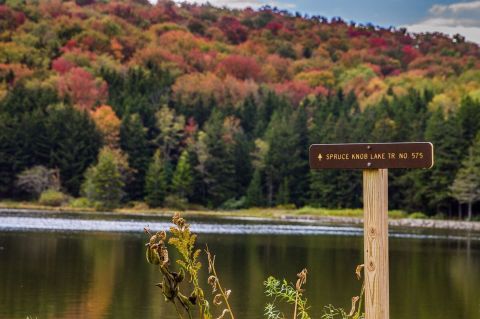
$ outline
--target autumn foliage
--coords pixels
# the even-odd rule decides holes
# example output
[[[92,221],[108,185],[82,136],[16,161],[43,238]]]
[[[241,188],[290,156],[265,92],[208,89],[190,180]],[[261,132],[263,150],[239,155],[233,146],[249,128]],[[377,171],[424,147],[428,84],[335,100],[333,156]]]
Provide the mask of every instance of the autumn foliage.
[[[110,106],[106,105],[101,105],[92,111],[91,115],[103,137],[104,141],[104,144],[112,148],[117,148],[118,146],[120,135],[120,126],[121,122],[114,112]]]
[[[431,140],[446,150],[435,159],[439,170],[413,176],[403,171],[394,176],[392,207],[432,213],[450,212],[457,203],[448,191],[464,154],[449,155],[473,143],[480,124],[480,47],[459,35],[451,37],[438,33],[413,34],[404,29],[346,22],[340,18],[301,15],[268,6],[257,9],[233,10],[211,6],[160,0],[155,5],[148,1],[49,0],[45,1],[7,1],[0,8],[0,195],[17,196],[14,180],[19,173],[36,165],[59,169],[65,191],[77,196],[85,179],[85,168],[101,164],[100,147],[107,147],[110,155],[104,155],[107,169],[117,165],[123,176],[117,198],[125,201],[145,199],[154,185],[161,185],[161,202],[171,203],[188,201],[211,207],[238,208],[247,205],[282,205],[288,203],[336,207],[360,205],[359,185],[351,182],[359,177],[351,172],[311,174],[308,169],[308,143],[313,142],[335,142]],[[190,185],[182,185],[182,191],[169,194],[186,174]],[[333,180],[339,180],[338,187],[325,188]],[[112,161],[122,157],[121,165]]]
[[[74,67],[58,78],[58,88],[60,95],[67,96],[72,99],[73,104],[82,110],[91,110],[95,105],[106,101],[107,95],[107,84],[101,79],[95,78],[91,73],[80,67]]]
[[[107,1],[62,1],[52,0],[14,6],[0,5],[0,29],[17,32],[14,38],[4,37],[0,53],[0,64],[16,64],[8,75],[2,77],[3,81],[11,83],[40,69],[48,76],[51,71],[58,74],[58,90],[61,96],[68,96],[80,109],[90,109],[106,101],[108,88],[99,71],[106,68],[126,73],[128,68],[138,66],[167,70],[176,78],[201,72],[210,86],[208,95],[224,97],[225,86],[230,87],[235,100],[244,96],[245,86],[252,87],[251,83],[241,83],[237,81],[254,81],[256,85],[266,84],[271,89],[283,93],[292,88],[293,92],[286,94],[296,104],[305,97],[338,89],[356,93],[364,107],[379,99],[371,99],[365,94],[357,94],[366,87],[390,87],[396,92],[405,92],[414,87],[411,74],[419,74],[435,83],[435,92],[444,93],[459,102],[454,88],[441,78],[446,77],[455,84],[465,81],[460,75],[478,69],[480,52],[478,45],[468,42],[460,35],[453,38],[437,33],[411,34],[404,29],[383,28],[378,26],[349,24],[338,18],[329,20],[322,16],[303,17],[266,6],[257,11],[249,9],[237,11],[215,8],[209,5],[175,4],[164,0],[153,6],[147,2]],[[371,78],[359,77],[344,81],[345,76],[363,65],[368,65],[376,74]],[[236,79],[233,83],[217,84],[210,72],[225,82],[227,76]],[[37,24],[31,17],[31,12],[37,12],[42,18]],[[387,98],[385,90],[372,92],[380,98]],[[474,91],[480,85],[463,82]],[[203,95],[206,90],[205,85],[200,85],[198,95]]]

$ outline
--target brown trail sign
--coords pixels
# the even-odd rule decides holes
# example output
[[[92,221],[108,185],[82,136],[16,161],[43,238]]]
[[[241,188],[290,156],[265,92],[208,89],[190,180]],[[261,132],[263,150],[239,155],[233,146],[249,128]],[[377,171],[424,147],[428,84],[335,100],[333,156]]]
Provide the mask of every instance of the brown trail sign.
[[[411,143],[375,143],[353,144],[314,144],[310,146],[309,155],[310,169],[363,169],[364,234],[365,304],[365,319],[389,319],[389,287],[388,252],[388,168],[431,168],[433,164],[433,144],[426,142],[413,142]]]
[[[413,143],[382,143],[360,144],[314,144],[310,146],[310,167],[313,169],[325,169],[329,168],[348,169],[387,168],[431,168],[433,165],[433,144],[425,142],[415,142]]]

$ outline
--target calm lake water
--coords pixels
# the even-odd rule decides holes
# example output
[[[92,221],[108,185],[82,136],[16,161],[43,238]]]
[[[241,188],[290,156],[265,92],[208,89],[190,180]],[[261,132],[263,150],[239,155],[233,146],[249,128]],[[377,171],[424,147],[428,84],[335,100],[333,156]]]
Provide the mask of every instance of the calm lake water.
[[[88,217],[46,214],[17,217],[11,214],[0,213],[0,318],[87,318],[153,318],[176,319],[171,305],[164,302],[159,289],[153,285],[160,281],[161,275],[153,266],[146,263],[144,249],[146,239],[141,230],[146,225],[156,229],[167,227],[167,221],[150,217],[134,220],[127,216],[118,221],[118,216],[92,215]],[[190,222],[199,233],[199,246],[207,244],[216,255],[216,263],[223,285],[233,290],[231,298],[237,319],[250,319],[263,318],[263,308],[267,299],[263,294],[263,280],[271,275],[295,281],[297,272],[306,266],[309,271],[306,294],[310,301],[313,318],[320,318],[323,305],[332,304],[349,309],[351,297],[360,291],[360,283],[354,278],[354,269],[362,260],[362,234],[359,228],[306,224],[272,224],[266,221],[253,220],[199,220]],[[480,239],[478,234],[408,232],[393,229],[390,241],[390,298],[392,319],[480,319]]]

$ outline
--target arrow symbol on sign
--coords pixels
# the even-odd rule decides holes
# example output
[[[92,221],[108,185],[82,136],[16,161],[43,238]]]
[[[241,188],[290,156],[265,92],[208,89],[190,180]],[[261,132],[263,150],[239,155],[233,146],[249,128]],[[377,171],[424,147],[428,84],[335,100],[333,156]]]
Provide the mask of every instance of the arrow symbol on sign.
[[[319,154],[318,157],[319,161],[321,161],[323,157],[322,158],[322,154]]]

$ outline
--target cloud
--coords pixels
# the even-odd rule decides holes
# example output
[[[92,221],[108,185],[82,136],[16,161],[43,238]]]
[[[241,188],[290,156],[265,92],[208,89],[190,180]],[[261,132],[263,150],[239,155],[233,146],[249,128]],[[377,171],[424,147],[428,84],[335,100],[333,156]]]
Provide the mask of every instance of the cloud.
[[[266,5],[275,6],[282,9],[292,9],[297,6],[293,3],[287,3],[279,1],[250,0],[194,0],[190,0],[185,2],[204,4],[208,2],[215,6],[223,7],[223,6],[231,8],[237,8],[239,9],[248,7],[255,8],[259,8]],[[179,3],[186,1],[181,0],[174,0]]]
[[[418,32],[441,32],[449,35],[460,34],[466,37],[467,40],[480,43],[480,1],[471,1],[467,2],[460,2],[447,5],[435,4],[429,10],[429,14],[426,19],[417,23],[405,26],[409,31]]]
[[[441,15],[447,13],[451,13],[456,14],[472,10],[480,10],[480,1],[472,1],[470,2],[464,2],[456,3],[448,5],[437,5],[439,4],[434,5],[430,8],[429,12],[434,15]]]

